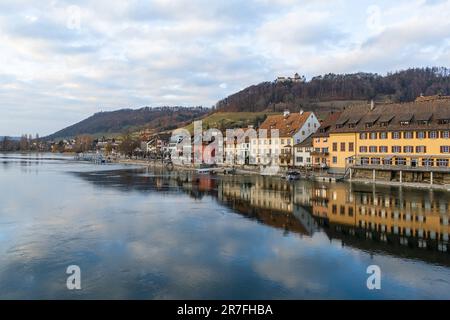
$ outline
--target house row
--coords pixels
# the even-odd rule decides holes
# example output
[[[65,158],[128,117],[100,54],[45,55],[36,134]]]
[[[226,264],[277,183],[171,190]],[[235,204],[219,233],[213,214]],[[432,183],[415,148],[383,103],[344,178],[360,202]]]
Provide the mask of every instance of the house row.
[[[160,137],[154,139],[151,146],[147,146],[148,152],[152,148],[163,148],[187,161],[199,153],[203,162],[231,165],[277,166],[282,168],[303,167],[327,170],[332,173],[347,173],[351,169],[363,178],[365,173],[375,178],[379,176],[388,180],[413,181],[433,180],[440,173],[448,173],[450,169],[450,97],[444,96],[418,97],[415,102],[403,103],[368,103],[351,105],[339,112],[333,112],[320,122],[313,112],[286,112],[278,115],[269,115],[257,130],[251,126],[234,130],[230,139],[229,132],[223,133],[224,140],[216,140],[217,149],[223,150],[223,154],[210,147],[214,137],[209,142],[197,141],[197,150],[192,147],[200,137],[192,137],[188,144],[182,144],[183,136],[173,136],[169,139]],[[447,181],[450,177],[440,176],[440,180]]]
[[[440,96],[433,97],[420,97],[414,102],[406,103],[378,104],[374,103],[350,106],[341,112],[330,115],[322,124],[317,133],[313,135],[313,160],[315,165],[324,164],[333,171],[342,171],[351,166],[405,166],[413,168],[430,167],[449,168],[450,146],[450,97]]]

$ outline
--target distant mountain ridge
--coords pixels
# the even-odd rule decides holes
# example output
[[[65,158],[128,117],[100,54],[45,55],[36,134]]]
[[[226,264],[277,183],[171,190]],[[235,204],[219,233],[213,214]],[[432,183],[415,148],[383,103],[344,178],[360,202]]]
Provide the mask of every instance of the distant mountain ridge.
[[[7,136],[0,136],[0,141],[3,141],[5,138],[6,137],[6,138],[11,140],[14,141],[19,141],[20,139],[20,137]]]
[[[297,111],[300,107],[306,111],[329,110],[338,109],[347,103],[353,101],[367,101],[371,99],[386,102],[405,102],[412,101],[421,94],[428,95],[450,95],[450,69],[443,67],[432,67],[428,68],[416,68],[390,73],[385,76],[371,73],[337,74],[329,74],[315,77],[307,82],[304,77],[290,78],[282,78],[272,82],[265,82],[246,88],[219,101],[214,108],[218,111],[229,112],[252,112],[269,111],[276,112],[286,110]]]
[[[119,134],[127,130],[134,131],[141,129],[171,130],[184,125],[207,114],[212,110],[201,107],[145,107],[138,109],[124,109],[107,112],[100,112],[95,114],[90,117],[46,137],[47,140],[67,138],[71,138],[78,135],[87,134],[96,136],[103,135]]]

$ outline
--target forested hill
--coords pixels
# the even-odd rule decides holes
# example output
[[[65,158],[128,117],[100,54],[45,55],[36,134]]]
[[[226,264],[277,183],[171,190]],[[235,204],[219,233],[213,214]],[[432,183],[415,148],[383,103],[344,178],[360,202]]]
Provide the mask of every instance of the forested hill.
[[[68,138],[83,134],[98,135],[105,135],[122,133],[127,130],[133,131],[144,128],[149,129],[154,129],[158,131],[169,130],[185,125],[190,122],[205,115],[212,110],[200,107],[162,107],[152,108],[146,107],[139,109],[124,109],[108,112],[100,112],[80,122],[59,131],[47,137],[47,139]]]
[[[450,95],[450,69],[439,67],[431,68],[415,68],[388,74],[384,76],[370,73],[340,74],[329,74],[315,77],[308,81],[301,80],[297,82],[291,81],[280,82],[282,81],[266,82],[251,86],[220,101],[216,105],[216,110],[221,111],[279,111],[285,109],[297,110],[301,105],[305,110],[314,109],[318,106],[327,106],[326,101],[342,102],[352,100],[356,101],[373,99],[385,101],[400,102],[412,101],[421,94],[428,95],[433,95],[437,94]]]

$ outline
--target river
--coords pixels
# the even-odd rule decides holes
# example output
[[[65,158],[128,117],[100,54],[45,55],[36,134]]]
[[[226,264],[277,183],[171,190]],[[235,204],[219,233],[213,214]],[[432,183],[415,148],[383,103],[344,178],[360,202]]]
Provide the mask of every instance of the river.
[[[73,161],[71,157],[56,155],[0,154],[0,299],[325,299],[450,299],[449,192],[377,186],[371,184],[325,183],[306,181],[287,182],[279,178],[252,176],[213,176],[113,164],[101,165]],[[69,290],[66,285],[69,265],[79,266],[81,290]],[[380,287],[368,289],[368,266],[378,266],[380,273]]]

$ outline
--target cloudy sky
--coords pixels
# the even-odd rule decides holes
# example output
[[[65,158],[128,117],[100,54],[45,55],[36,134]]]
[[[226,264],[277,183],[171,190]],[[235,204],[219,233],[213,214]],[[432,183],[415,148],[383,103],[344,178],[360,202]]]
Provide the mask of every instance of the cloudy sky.
[[[303,74],[308,78],[319,74],[363,71],[383,73],[415,66],[450,66],[450,1],[430,0],[383,1],[267,0],[155,0],[151,1],[87,0],[69,1],[65,0],[15,1],[0,0],[0,135],[18,135],[26,133],[45,135],[79,121],[95,112],[130,107],[169,105],[195,105],[212,106],[217,100],[249,85],[272,80],[279,75]]]

